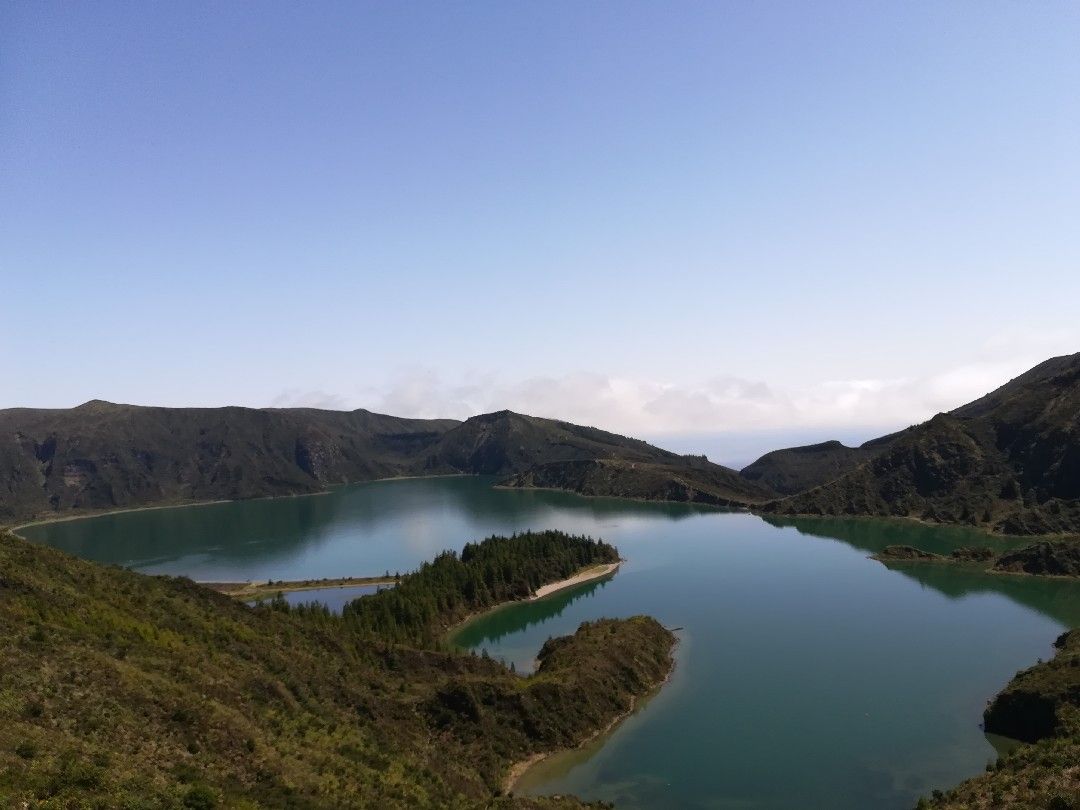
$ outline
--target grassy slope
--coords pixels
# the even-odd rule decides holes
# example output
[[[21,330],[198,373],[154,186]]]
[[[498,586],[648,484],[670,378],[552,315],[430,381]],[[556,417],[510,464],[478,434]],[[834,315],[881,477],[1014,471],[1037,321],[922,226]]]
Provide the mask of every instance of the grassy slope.
[[[672,635],[648,617],[594,623],[548,652],[537,676],[523,680],[484,658],[390,645],[349,632],[340,620],[263,608],[253,609],[182,579],[151,577],[97,565],[0,534],[0,792],[2,799],[38,801],[40,806],[163,807],[198,806],[269,807],[461,807],[490,805],[510,764],[536,752],[575,744],[616,716],[669,672]],[[523,806],[578,806],[568,799],[517,803]]]

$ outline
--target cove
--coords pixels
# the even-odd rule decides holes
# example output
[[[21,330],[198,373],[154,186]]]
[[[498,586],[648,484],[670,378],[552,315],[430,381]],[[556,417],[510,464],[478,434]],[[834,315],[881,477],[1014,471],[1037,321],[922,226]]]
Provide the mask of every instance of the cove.
[[[911,808],[918,796],[979,773],[997,751],[979,727],[983,706],[1016,671],[1050,655],[1050,643],[1064,628],[1080,624],[1080,586],[1073,582],[987,574],[960,566],[930,565],[889,568],[867,557],[887,544],[905,543],[940,552],[964,545],[1002,543],[968,531],[903,523],[848,520],[774,520],[685,506],[581,498],[563,493],[492,489],[489,478],[391,480],[345,487],[327,495],[126,513],[22,528],[19,533],[91,559],[207,580],[287,579],[373,575],[410,569],[439,552],[494,533],[547,528],[594,535],[616,544],[626,561],[616,575],[478,617],[460,630],[454,641],[529,669],[546,637],[570,633],[585,619],[648,613],[681,632],[673,681],[625,722],[592,746],[540,764],[518,785],[521,793],[567,793],[616,802],[619,808]]]

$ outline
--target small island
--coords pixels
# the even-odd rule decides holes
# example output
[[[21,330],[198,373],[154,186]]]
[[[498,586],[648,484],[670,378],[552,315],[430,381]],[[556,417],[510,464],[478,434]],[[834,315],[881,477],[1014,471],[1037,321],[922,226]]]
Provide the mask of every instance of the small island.
[[[986,547],[962,547],[954,550],[947,555],[931,552],[908,545],[889,545],[872,557],[884,563],[941,563],[977,565],[991,573],[1020,574],[1038,576],[1065,577],[1080,577],[1080,540],[1075,539],[1041,541],[1016,549],[1002,552]]]

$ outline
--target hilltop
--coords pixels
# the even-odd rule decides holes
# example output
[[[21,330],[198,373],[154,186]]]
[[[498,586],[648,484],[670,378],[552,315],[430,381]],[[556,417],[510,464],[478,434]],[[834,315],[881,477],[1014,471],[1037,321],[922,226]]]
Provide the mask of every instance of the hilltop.
[[[1051,534],[1080,532],[1080,353],[1048,360],[980,399],[897,434],[870,443],[869,457],[841,456],[848,469],[833,480],[763,506],[762,511],[779,514],[834,515],[865,515],[909,517],[935,522],[968,524],[1007,534]],[[799,455],[796,451],[784,451],[784,457],[773,454],[772,465],[783,461],[797,471],[791,460]]]
[[[459,422],[454,421],[402,419],[364,411],[339,412],[310,409],[190,408],[145,407],[93,401],[69,410],[13,409],[0,411],[0,521],[12,521],[67,513],[173,503],[247,498],[319,492],[332,484],[409,474],[413,458]]]
[[[344,483],[407,475],[476,474],[498,476],[505,487],[562,489],[583,494],[753,507],[772,514],[893,516],[972,525],[1007,534],[1080,533],[1080,354],[1050,359],[980,399],[907,429],[850,448],[836,441],[770,452],[738,473],[701,456],[678,455],[642,441],[595,428],[505,411],[475,416],[464,421],[405,419],[362,410],[343,412],[310,409],[164,408],[117,405],[96,401],[69,410],[0,410],[0,523],[119,508],[319,492]]]
[[[824,484],[855,468],[887,447],[898,434],[872,440],[857,447],[849,447],[836,440],[810,445],[771,451],[740,471],[740,475],[750,481],[757,482],[783,495],[792,495]]]

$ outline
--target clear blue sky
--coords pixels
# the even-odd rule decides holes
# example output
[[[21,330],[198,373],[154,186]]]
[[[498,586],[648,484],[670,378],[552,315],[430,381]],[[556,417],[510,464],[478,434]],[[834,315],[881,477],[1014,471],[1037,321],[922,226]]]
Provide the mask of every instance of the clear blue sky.
[[[0,6],[0,268],[3,282],[2,405],[68,406],[92,397],[156,404],[320,404],[454,415],[503,404],[646,434],[911,422],[1051,354],[1080,349],[1076,327],[1080,280],[1080,6],[1071,2],[858,2],[124,3],[9,2]],[[867,391],[900,392],[885,411]]]

